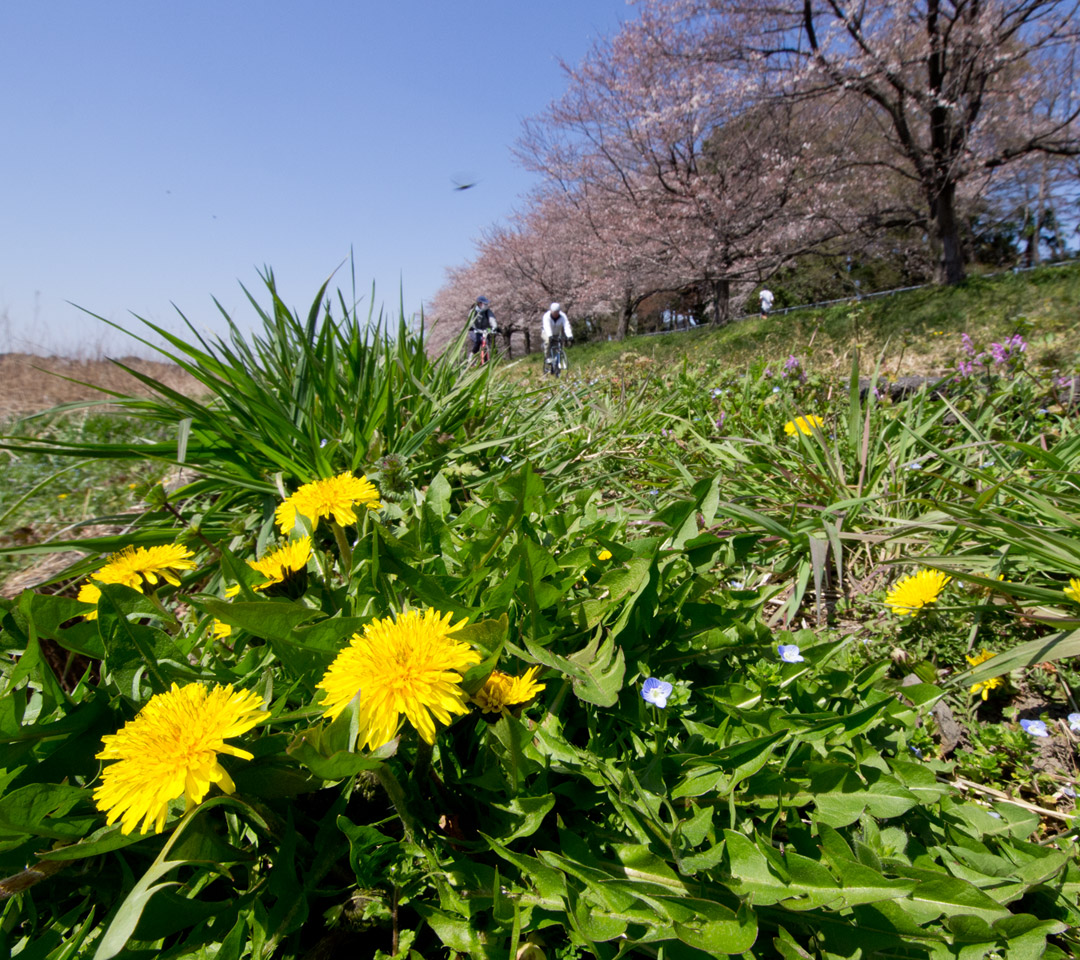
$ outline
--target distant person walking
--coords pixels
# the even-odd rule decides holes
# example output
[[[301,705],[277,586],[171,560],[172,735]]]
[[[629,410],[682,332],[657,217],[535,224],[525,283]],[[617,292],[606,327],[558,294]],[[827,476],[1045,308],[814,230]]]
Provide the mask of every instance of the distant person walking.
[[[773,306],[774,298],[773,293],[767,288],[763,288],[759,295],[760,305],[761,319],[766,320]]]
[[[489,331],[488,336],[492,336],[497,330],[497,322],[486,296],[479,296],[470,311],[468,320],[470,341],[469,356],[470,364],[480,348],[484,335],[483,331]]]

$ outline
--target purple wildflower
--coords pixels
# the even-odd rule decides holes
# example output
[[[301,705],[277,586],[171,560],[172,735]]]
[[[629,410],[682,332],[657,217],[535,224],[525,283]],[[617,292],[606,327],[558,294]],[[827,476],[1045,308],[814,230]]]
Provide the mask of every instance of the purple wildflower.
[[[1033,720],[1023,719],[1019,721],[1021,726],[1030,736],[1044,738],[1050,736],[1046,724],[1041,720]]]

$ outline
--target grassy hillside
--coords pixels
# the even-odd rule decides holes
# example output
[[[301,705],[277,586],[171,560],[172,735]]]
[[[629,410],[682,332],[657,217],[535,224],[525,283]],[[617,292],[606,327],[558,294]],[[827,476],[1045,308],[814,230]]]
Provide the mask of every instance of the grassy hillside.
[[[935,375],[953,368],[960,353],[960,334],[966,332],[980,346],[1019,332],[1029,341],[1027,364],[1040,372],[1072,372],[1080,360],[1080,264],[986,278],[973,278],[957,288],[936,287],[821,308],[796,310],[762,321],[756,317],[719,328],[703,327],[687,332],[627,338],[624,342],[584,343],[573,348],[570,370],[599,376],[612,367],[644,357],[660,365],[681,364],[697,367],[745,368],[758,359],[781,365],[792,353],[819,372],[849,372],[852,352],[858,344],[865,372],[869,373],[881,355],[886,373]],[[515,375],[538,375],[541,369],[539,352],[514,365]]]
[[[402,317],[396,333],[372,333],[362,315],[327,316],[314,334],[300,316],[268,308],[258,338],[219,358],[178,343],[202,392],[131,399],[104,417],[72,411],[25,419],[0,439],[0,528],[9,561],[49,554],[59,564],[0,594],[0,948],[20,957],[372,957],[624,957],[1080,957],[1080,703],[1080,424],[1050,378],[1027,375],[1050,356],[1073,363],[1076,272],[1055,272],[814,315],[579,351],[594,363],[533,389],[507,376],[530,366],[467,368],[456,355],[430,358]],[[909,341],[901,368],[948,363],[962,332],[1002,344],[1020,324],[1034,346],[959,378],[947,397],[850,391],[826,370],[861,341],[868,355],[889,335]],[[810,375],[763,376],[793,353],[812,368]]]

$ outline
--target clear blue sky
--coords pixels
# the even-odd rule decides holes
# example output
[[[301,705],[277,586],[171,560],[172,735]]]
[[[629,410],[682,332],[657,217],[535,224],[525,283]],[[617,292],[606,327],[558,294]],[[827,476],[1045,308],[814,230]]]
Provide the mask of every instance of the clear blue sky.
[[[359,289],[396,309],[400,283],[409,315],[435,294],[447,268],[467,260],[480,229],[508,215],[534,182],[509,156],[523,118],[539,111],[564,88],[557,57],[576,63],[598,35],[609,34],[636,12],[622,0],[489,0],[378,2],[366,0],[190,0],[168,3],[155,0],[2,0],[0,15],[0,349],[96,353],[128,352],[130,343],[70,305],[69,301],[135,330],[132,313],[179,331],[174,304],[200,329],[220,330],[214,296],[246,330],[253,316],[239,285],[259,290],[258,268],[272,267],[286,303],[305,312],[320,284],[353,249]],[[473,189],[455,191],[451,180],[462,173],[479,181]],[[336,279],[346,291],[350,284],[347,264]]]

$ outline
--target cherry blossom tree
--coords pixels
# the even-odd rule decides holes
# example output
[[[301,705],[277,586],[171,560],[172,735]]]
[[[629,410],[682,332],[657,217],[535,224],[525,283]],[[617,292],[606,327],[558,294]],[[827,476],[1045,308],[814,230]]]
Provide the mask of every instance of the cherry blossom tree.
[[[516,348],[528,353],[539,341],[540,319],[552,301],[560,301],[569,312],[594,306],[586,298],[586,275],[592,253],[584,249],[587,240],[582,223],[560,193],[537,193],[505,224],[495,224],[484,231],[477,242],[475,258],[467,265],[448,272],[447,282],[438,293],[427,311],[442,327],[433,345],[441,350],[459,330],[475,297],[482,294],[490,298],[504,343],[511,356]]]
[[[678,290],[692,285],[711,289],[716,319],[727,320],[732,283],[758,280],[798,252],[839,230],[838,206],[843,191],[814,189],[834,173],[841,150],[820,151],[807,131],[820,123],[843,131],[844,125],[830,120],[828,103],[759,102],[758,83],[744,68],[683,54],[697,50],[696,39],[669,32],[660,44],[653,34],[653,20],[629,23],[612,39],[598,42],[579,67],[565,67],[569,84],[563,96],[526,125],[517,151],[525,164],[561,187],[602,244],[624,249],[639,274],[646,261],[653,275],[649,284],[638,284],[642,297],[661,289]]]
[[[672,63],[694,62],[741,72],[756,81],[759,101],[843,96],[879,133],[865,161],[909,178],[921,191],[928,222],[940,246],[942,280],[955,284],[965,276],[956,201],[964,184],[1033,153],[1068,157],[1080,152],[1077,122],[1080,111],[1076,67],[1078,4],[1073,0],[781,0],[748,3],[737,0],[646,0],[640,23]]]

